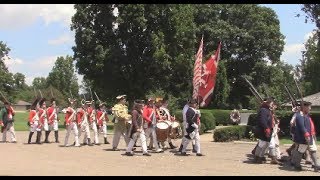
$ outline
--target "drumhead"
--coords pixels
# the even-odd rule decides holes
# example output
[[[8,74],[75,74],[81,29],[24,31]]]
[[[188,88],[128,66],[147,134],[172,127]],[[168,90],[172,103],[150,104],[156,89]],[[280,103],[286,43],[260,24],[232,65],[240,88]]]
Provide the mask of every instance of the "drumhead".
[[[170,126],[165,122],[158,122],[156,125],[157,128],[162,129],[166,129]]]
[[[172,125],[173,128],[179,127],[181,125],[177,122],[173,122]]]
[[[172,122],[168,120],[164,121],[170,126],[172,125]]]

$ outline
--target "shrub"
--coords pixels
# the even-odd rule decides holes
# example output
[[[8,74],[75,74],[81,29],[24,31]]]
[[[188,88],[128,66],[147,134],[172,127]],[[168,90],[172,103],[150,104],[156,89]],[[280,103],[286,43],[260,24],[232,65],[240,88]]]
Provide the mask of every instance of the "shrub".
[[[215,129],[216,125],[215,118],[212,114],[212,113],[207,111],[203,111],[203,113],[201,110],[201,121],[200,134],[202,134],[207,131],[210,130],[211,130]]]
[[[220,110],[214,109],[216,110],[211,110],[212,113],[215,118],[216,122],[216,125],[226,125],[231,124],[230,116],[231,110]]]
[[[218,129],[214,130],[213,134],[213,138],[215,142],[226,142],[243,139],[249,139],[250,137],[250,133],[248,132],[252,131],[252,126],[242,125],[238,126],[232,126]]]

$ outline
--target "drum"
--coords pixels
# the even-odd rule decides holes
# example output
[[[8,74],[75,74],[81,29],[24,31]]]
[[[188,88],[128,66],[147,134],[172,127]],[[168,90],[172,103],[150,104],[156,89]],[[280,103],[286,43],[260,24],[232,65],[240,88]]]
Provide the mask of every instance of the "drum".
[[[168,123],[164,121],[161,121],[157,123],[156,126],[156,134],[158,142],[165,142],[167,139],[169,135],[169,125]]]
[[[171,128],[170,135],[169,135],[171,139],[176,139],[182,137],[182,130],[179,123],[175,121],[173,122],[172,123]]]

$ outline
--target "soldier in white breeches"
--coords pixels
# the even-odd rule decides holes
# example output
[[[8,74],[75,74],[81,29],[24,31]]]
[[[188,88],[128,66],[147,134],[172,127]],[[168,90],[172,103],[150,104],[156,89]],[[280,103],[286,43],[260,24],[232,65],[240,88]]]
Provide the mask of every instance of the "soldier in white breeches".
[[[96,145],[100,145],[98,136],[97,119],[97,113],[95,108],[94,101],[91,101],[88,105],[89,107],[87,108],[88,120],[90,129],[92,129],[94,133],[94,144]]]
[[[106,111],[106,107],[105,103],[100,103],[99,105],[99,109],[97,111],[97,122],[99,129],[99,133],[100,131],[99,135],[102,131],[104,138],[104,144],[110,144],[107,140],[107,123],[109,120],[108,115]]]
[[[76,118],[76,111],[74,108],[76,100],[68,98],[68,99],[70,106],[66,109],[65,110],[66,115],[65,116],[66,134],[64,145],[65,147],[69,146],[68,143],[69,137],[71,132],[75,133],[74,134],[75,141],[74,145],[77,147],[80,147],[79,138],[79,133]]]
[[[37,98],[32,104],[30,108],[29,118],[28,120],[28,124],[30,127],[30,131],[28,139],[28,144],[31,144],[31,140],[34,133],[35,132],[37,131],[37,139],[36,143],[40,142],[41,130],[41,126],[39,125],[39,121],[38,110],[39,106],[38,102],[40,101],[40,98]]]
[[[81,135],[83,131],[84,133],[83,144],[86,145],[92,146],[90,135],[90,129],[89,125],[88,118],[87,110],[88,104],[91,104],[91,101],[84,101],[84,100],[80,103],[82,103],[82,107],[77,109],[77,120],[79,132],[79,138]]]
[[[55,142],[58,143],[59,143],[58,136],[58,109],[56,107],[56,102],[54,98],[52,98],[51,101],[51,105],[47,110],[48,119],[48,123],[46,124],[44,128],[46,132],[46,137],[45,142],[49,142],[48,139],[48,137],[51,131],[53,130],[55,134]]]
[[[5,142],[6,142],[7,131],[8,132],[9,132],[11,136],[11,141],[12,143],[16,143],[16,139],[14,127],[14,118],[15,112],[10,103],[6,101],[4,101],[4,107],[1,109],[0,114],[0,121],[1,131],[3,134],[2,141]]]

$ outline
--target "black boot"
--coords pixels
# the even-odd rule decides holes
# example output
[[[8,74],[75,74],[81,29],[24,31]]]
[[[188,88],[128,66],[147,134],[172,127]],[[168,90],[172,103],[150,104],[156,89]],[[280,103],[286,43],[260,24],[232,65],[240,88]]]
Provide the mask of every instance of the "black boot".
[[[31,140],[34,133],[35,132],[31,132],[29,133],[28,144],[31,144]]]
[[[36,144],[41,144],[40,139],[41,141],[41,131],[37,131]]]
[[[45,131],[45,139],[44,143],[51,143],[48,141],[49,133],[50,135],[50,131]]]
[[[106,136],[104,139],[104,144],[110,144],[107,140]]]
[[[91,140],[92,139],[88,138],[87,137],[88,143],[89,146],[93,146],[92,142],[91,144]]]
[[[169,145],[171,149],[175,149],[177,147],[173,145],[171,141],[169,144]]]
[[[195,149],[195,145],[192,145],[193,149],[192,152],[195,153],[198,151]]]
[[[182,152],[183,145],[182,142],[179,148],[178,152]]]
[[[54,131],[55,135],[55,141],[56,143],[60,143],[58,139],[58,131]]]

